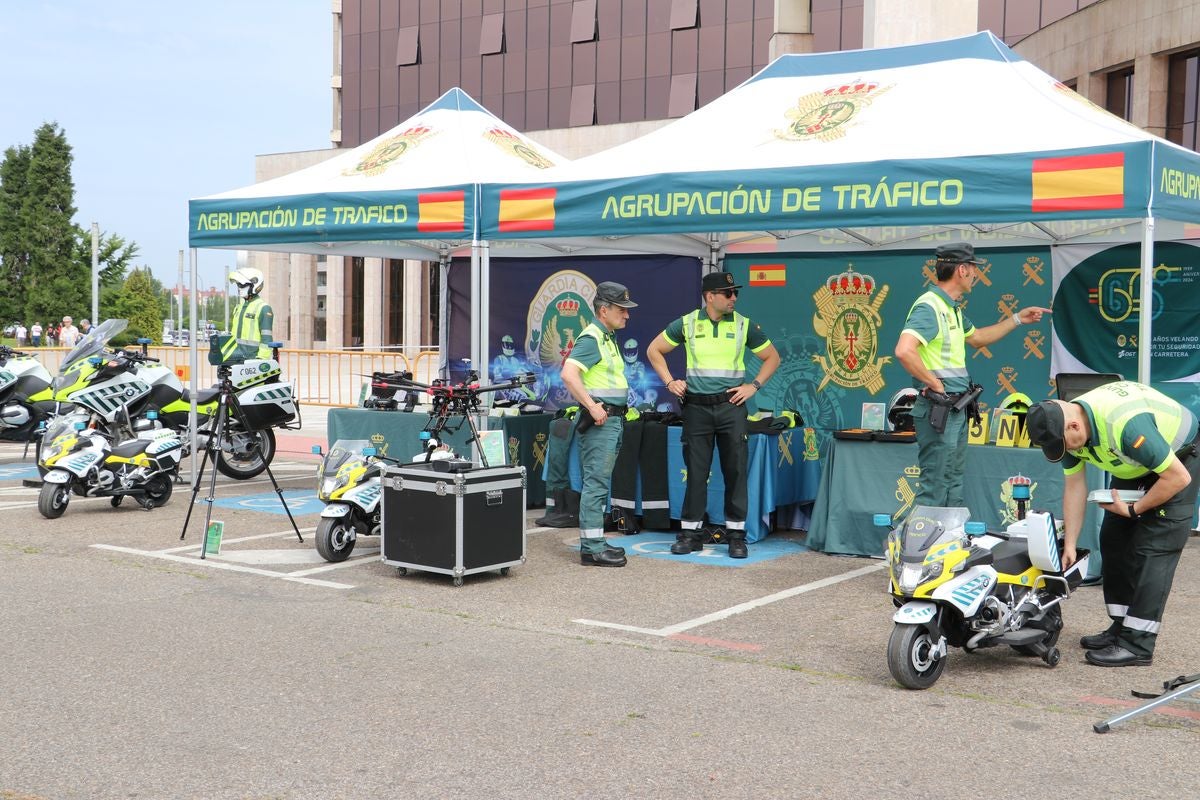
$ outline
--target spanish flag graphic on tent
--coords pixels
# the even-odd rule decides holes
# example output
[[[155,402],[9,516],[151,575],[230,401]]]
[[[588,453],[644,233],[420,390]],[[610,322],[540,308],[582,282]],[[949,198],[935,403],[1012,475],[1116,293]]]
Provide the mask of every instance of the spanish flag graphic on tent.
[[[550,231],[555,228],[555,203],[557,190],[553,188],[537,188],[535,189],[505,189],[500,191],[499,218],[499,232]]]
[[[1124,153],[1113,152],[1081,156],[1035,159],[1032,166],[1032,212],[1045,212],[1119,209],[1124,206]]]
[[[752,287],[779,287],[786,286],[786,264],[775,263],[777,264],[750,264],[748,284]]]
[[[418,219],[417,230],[421,232],[456,232],[465,231],[465,192],[461,190],[441,192],[418,193]]]

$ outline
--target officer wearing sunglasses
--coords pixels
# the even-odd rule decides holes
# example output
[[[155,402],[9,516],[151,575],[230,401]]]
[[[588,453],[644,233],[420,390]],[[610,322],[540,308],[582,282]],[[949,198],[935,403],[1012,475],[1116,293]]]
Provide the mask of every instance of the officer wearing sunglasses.
[[[683,401],[683,446],[688,476],[680,532],[670,551],[681,556],[701,549],[705,541],[727,539],[730,558],[747,558],[746,536],[748,451],[746,400],[754,396],[780,365],[780,356],[761,328],[734,310],[739,288],[730,272],[713,272],[702,277],[703,307],[673,321],[648,347],[646,357],[669,391]],[[710,472],[714,445],[718,447],[725,488],[725,529],[702,528],[707,501],[707,477]],[[686,372],[684,380],[672,375],[664,356],[682,344],[686,350]],[[745,383],[745,355],[746,349],[762,360],[753,381]]]

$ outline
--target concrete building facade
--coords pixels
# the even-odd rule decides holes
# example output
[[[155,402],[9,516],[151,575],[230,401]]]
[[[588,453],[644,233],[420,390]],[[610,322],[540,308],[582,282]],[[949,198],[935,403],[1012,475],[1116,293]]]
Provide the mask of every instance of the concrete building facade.
[[[333,49],[331,141],[335,148],[352,148],[394,127],[456,85],[499,117],[564,156],[577,158],[640,136],[721,96],[779,55],[891,46],[991,30],[1027,59],[1097,104],[1149,131],[1196,150],[1200,78],[1200,0],[332,0]],[[421,262],[249,254],[250,262],[268,274],[268,299],[276,310],[276,332],[294,348],[399,348],[414,352],[437,343],[437,272]],[[259,181],[300,168],[337,153],[333,150],[258,157]]]

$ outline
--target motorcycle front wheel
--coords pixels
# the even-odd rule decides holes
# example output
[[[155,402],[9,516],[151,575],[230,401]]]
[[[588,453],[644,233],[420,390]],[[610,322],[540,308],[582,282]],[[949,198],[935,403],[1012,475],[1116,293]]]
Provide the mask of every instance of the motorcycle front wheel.
[[[894,679],[904,687],[910,689],[927,689],[938,680],[946,665],[947,658],[934,659],[933,654],[937,646],[937,640],[924,626],[897,623],[894,627],[888,642],[887,655],[889,669]]]
[[[237,480],[246,480],[257,476],[265,470],[274,457],[276,446],[275,436],[271,428],[253,432],[235,431],[226,433],[227,442],[222,442],[216,454],[216,467],[222,474]],[[225,448],[231,444],[230,450]]]
[[[67,508],[70,498],[70,489],[68,484],[43,483],[39,492],[38,503],[38,510],[46,519],[55,519],[61,517]]]
[[[353,550],[356,539],[356,530],[349,515],[339,518],[322,518],[317,526],[316,535],[316,549],[324,560],[335,563],[346,560]]]

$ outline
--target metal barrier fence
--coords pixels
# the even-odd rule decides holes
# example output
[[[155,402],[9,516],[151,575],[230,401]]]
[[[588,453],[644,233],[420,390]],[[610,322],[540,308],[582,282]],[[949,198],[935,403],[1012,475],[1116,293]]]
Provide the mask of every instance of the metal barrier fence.
[[[363,386],[374,372],[411,371],[415,380],[426,383],[437,376],[439,352],[434,350],[420,352],[411,360],[402,353],[391,352],[308,350],[280,349],[280,361],[284,380],[295,384],[298,399],[304,404],[322,406],[354,406],[358,404]],[[149,347],[147,353],[177,373],[186,383],[190,382],[190,349],[185,347]],[[27,348],[26,352],[36,355],[53,375],[70,348],[53,347],[49,348]],[[208,348],[202,344],[199,356],[199,386],[210,386],[216,382],[216,367],[207,362]]]

